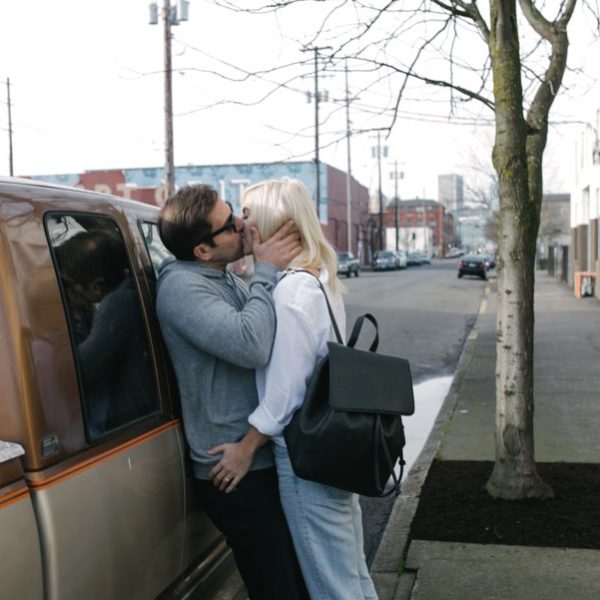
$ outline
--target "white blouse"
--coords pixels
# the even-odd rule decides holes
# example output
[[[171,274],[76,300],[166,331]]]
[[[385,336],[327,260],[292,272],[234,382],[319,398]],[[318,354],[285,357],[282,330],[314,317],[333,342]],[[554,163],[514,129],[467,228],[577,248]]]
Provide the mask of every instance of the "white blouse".
[[[256,376],[259,404],[248,418],[249,423],[265,435],[271,436],[276,443],[285,446],[283,431],[295,412],[303,402],[308,382],[318,360],[327,354],[327,341],[337,341],[335,335],[323,293],[313,275],[289,270],[277,285],[273,293],[277,320],[276,333],[270,359],[266,367],[257,369]],[[328,285],[329,276],[323,268],[319,279],[326,290],[341,336],[345,341],[345,311],[341,294],[331,292]]]

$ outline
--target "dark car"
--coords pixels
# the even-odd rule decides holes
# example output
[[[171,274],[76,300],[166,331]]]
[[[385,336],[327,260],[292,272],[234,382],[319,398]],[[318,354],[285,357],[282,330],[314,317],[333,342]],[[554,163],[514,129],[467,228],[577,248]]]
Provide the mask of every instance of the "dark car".
[[[360,271],[360,265],[359,260],[355,258],[351,252],[339,252],[337,255],[337,271],[338,275],[345,274],[348,278],[353,274],[358,278]]]
[[[486,257],[482,255],[467,255],[459,262],[457,278],[461,278],[465,275],[477,276],[484,280],[487,280],[487,269],[488,267],[485,259]]]
[[[496,260],[495,255],[488,254],[484,254],[480,256],[482,256],[485,262],[488,269],[494,269],[496,266]]]
[[[386,270],[396,270],[400,268],[400,259],[396,253],[392,251],[387,250],[383,250],[375,254],[374,258],[373,267],[373,271]]]

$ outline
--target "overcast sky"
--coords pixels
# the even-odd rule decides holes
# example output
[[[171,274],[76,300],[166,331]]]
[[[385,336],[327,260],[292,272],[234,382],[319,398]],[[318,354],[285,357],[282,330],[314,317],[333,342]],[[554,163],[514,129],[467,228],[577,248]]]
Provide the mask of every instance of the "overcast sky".
[[[10,76],[11,86],[15,175],[71,173],[97,169],[163,166],[164,158],[162,25],[149,26],[147,0],[4,0],[0,6],[0,175],[8,174],[6,78]],[[244,82],[231,83],[221,76],[240,78],[243,72],[310,59],[299,48],[316,25],[313,13],[294,11],[277,15],[237,15],[206,0],[190,0],[190,20],[173,29],[175,157],[176,165],[307,160],[314,158],[314,104],[308,103],[305,92],[313,88],[312,67],[309,63]],[[389,158],[383,161],[384,192],[393,195],[392,161],[396,159],[405,175],[399,186],[400,197],[437,197],[437,174],[453,172],[468,174],[468,168],[488,153],[494,130],[486,121],[493,115],[478,107],[474,121],[449,122],[447,106],[441,101],[419,104],[413,90],[412,101],[405,106],[391,137],[383,143],[389,147]],[[555,121],[583,120],[595,122],[595,110],[600,107],[600,88],[591,84],[600,77],[599,45],[590,45],[590,26],[580,14],[570,33],[572,56],[576,66],[585,65],[587,73],[583,86],[569,85],[571,91],[556,103],[552,116]],[[345,118],[343,105],[344,79],[340,72],[321,78],[321,87],[329,92],[330,101],[322,106],[322,161],[346,169]],[[547,186],[550,191],[568,191],[578,126],[560,125],[551,129]],[[393,97],[394,89],[384,84],[362,89],[351,117],[356,130],[386,126],[387,117],[373,113],[378,101]],[[377,143],[373,134],[355,135],[352,146],[353,172],[362,183],[375,189],[377,185],[377,168],[370,149]],[[285,81],[302,72],[308,77],[294,80],[261,103],[249,107],[274,88],[273,82]],[[357,94],[364,82],[362,74],[350,73],[351,94]],[[220,104],[224,99],[238,102]]]

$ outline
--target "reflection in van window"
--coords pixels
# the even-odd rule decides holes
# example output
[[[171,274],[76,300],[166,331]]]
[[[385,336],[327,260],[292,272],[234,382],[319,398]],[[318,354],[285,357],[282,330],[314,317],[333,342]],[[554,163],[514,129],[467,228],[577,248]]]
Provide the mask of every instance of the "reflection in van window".
[[[159,405],[148,342],[139,298],[121,235],[114,221],[107,217],[76,215],[51,214],[46,217],[46,226],[61,286],[78,368],[86,429],[90,441],[158,411]]]
[[[140,223],[140,229],[151,260],[151,261],[156,278],[157,280],[160,266],[167,258],[172,257],[172,255],[163,244],[158,231],[158,227],[156,223],[146,222],[145,221]]]

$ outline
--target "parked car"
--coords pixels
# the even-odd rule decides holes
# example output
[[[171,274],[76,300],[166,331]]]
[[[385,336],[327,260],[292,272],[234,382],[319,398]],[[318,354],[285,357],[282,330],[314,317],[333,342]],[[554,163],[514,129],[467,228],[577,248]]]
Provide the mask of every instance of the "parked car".
[[[496,260],[495,255],[487,254],[483,254],[481,255],[483,258],[487,269],[494,269],[496,266]]]
[[[360,264],[358,259],[350,252],[339,252],[337,255],[337,272],[339,275],[344,274],[349,278],[353,273],[357,278],[360,273]]]
[[[400,259],[399,258],[394,251],[384,250],[375,254],[374,258],[373,267],[373,271],[390,270],[396,270],[400,268],[399,263]]]
[[[483,255],[467,255],[460,260],[458,267],[458,278],[461,278],[465,275],[470,275],[477,276],[485,280],[487,279],[487,267]]]
[[[464,251],[461,248],[455,247],[451,248],[450,248],[446,254],[446,258],[456,258],[461,256],[464,255]]]
[[[422,264],[420,255],[416,252],[408,252],[407,255],[407,266],[419,266]]]
[[[406,250],[401,249],[395,252],[395,253],[397,257],[397,264],[399,269],[403,269],[407,268],[407,255],[405,251]]]
[[[418,259],[420,265],[425,265],[425,264],[429,265],[431,264],[431,260],[429,256],[426,252],[418,252],[417,255],[417,261]]]
[[[58,599],[81,598],[88,600],[147,598],[213,597],[215,583],[235,573],[233,558],[222,535],[212,526],[195,496],[180,415],[177,387],[162,341],[154,307],[155,273],[161,261],[169,255],[157,235],[158,208],[88,191],[23,180],[0,178],[0,421],[0,595],[4,598]]]

